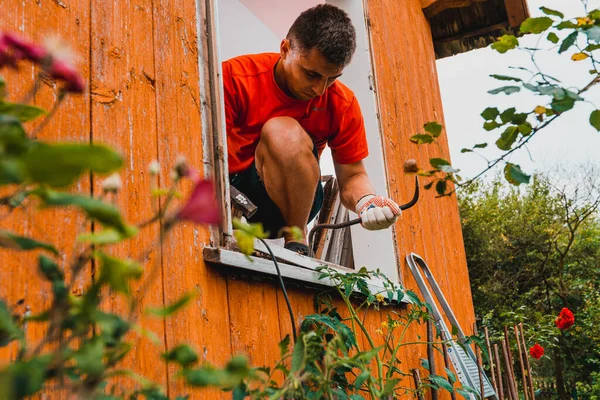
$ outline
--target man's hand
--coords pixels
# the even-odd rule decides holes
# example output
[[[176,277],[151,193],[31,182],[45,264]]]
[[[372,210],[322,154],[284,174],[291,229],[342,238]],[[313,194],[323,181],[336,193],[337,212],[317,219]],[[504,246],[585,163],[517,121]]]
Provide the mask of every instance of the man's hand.
[[[401,208],[392,200],[382,196],[370,195],[366,195],[359,200],[356,206],[356,211],[362,220],[361,225],[368,230],[374,230],[385,229],[391,226],[401,214]]]

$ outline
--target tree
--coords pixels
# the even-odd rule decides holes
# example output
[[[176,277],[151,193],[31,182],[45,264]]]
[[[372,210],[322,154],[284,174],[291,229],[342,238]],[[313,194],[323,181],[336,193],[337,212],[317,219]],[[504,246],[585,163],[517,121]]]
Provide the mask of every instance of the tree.
[[[568,398],[567,391],[574,391],[578,383],[591,384],[591,372],[600,372],[600,340],[589,332],[597,329],[591,321],[599,316],[595,301],[600,283],[600,267],[597,262],[600,251],[600,225],[598,210],[600,203],[599,183],[591,165],[569,171],[569,180],[543,175],[534,175],[531,184],[524,189],[508,187],[499,176],[489,185],[477,184],[459,192],[459,202],[474,301],[479,318],[497,332],[501,332],[502,326],[524,321],[532,334],[531,339],[541,343],[552,350],[550,356],[546,356],[536,366],[537,374],[554,377],[560,398]],[[564,331],[553,327],[554,318],[564,306],[574,311],[577,323],[574,328]]]

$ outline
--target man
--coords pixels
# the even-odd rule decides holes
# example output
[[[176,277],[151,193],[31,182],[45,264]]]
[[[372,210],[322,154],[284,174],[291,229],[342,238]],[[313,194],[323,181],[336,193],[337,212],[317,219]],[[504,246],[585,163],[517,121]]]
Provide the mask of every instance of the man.
[[[296,19],[280,46],[280,53],[269,53],[236,57],[223,63],[223,74],[227,131],[230,183],[249,197],[258,207],[257,213],[251,218],[250,222],[261,222],[272,238],[284,236],[286,249],[307,255],[306,224],[315,217],[322,205],[323,191],[320,181],[319,157],[326,144],[331,148],[342,204],[360,215],[363,227],[372,230],[387,228],[393,224],[401,212],[397,204],[390,199],[375,195],[362,161],[368,154],[366,135],[362,115],[354,94],[337,80],[350,62],[356,47],[355,29],[346,13],[335,6],[322,4],[305,11]],[[282,228],[296,226],[304,229],[304,238],[299,240]]]

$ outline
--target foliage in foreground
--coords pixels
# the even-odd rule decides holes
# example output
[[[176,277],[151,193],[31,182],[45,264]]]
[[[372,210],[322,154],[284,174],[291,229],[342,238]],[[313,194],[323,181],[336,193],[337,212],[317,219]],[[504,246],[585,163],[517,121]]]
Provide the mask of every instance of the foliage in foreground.
[[[497,166],[502,166],[505,180],[516,186],[529,183],[531,176],[518,165],[511,161],[512,154],[528,145],[531,140],[556,120],[576,107],[592,106],[587,122],[594,129],[600,132],[600,109],[596,109],[589,92],[600,83],[599,53],[600,45],[600,9],[588,10],[586,1],[582,1],[585,14],[576,18],[566,19],[563,13],[544,7],[540,7],[545,16],[525,19],[520,28],[520,34],[538,37],[538,43],[546,43],[551,46],[548,52],[555,52],[562,57],[568,57],[578,68],[587,63],[590,77],[586,84],[578,86],[560,80],[545,73],[545,65],[538,62],[537,58],[543,50],[537,45],[533,48],[520,45],[518,38],[512,35],[504,35],[491,45],[492,49],[503,54],[509,51],[521,51],[530,55],[530,65],[512,67],[515,73],[510,76],[494,74],[489,76],[501,82],[501,86],[487,92],[494,95],[516,96],[520,93],[526,92],[539,97],[538,104],[527,109],[488,107],[481,112],[482,128],[488,137],[493,134],[493,143],[500,152],[500,156],[489,159],[481,152],[492,143],[486,141],[461,150],[461,152],[477,154],[486,160],[486,166],[473,177],[465,180],[458,174],[460,170],[451,165],[449,161],[438,157],[430,158],[429,165],[415,167],[415,172],[430,179],[425,188],[434,188],[440,197],[454,192],[450,183],[460,187],[470,186],[480,177]],[[424,132],[411,136],[411,142],[420,145],[433,144],[442,133],[443,127],[434,120],[423,125]],[[571,135],[563,140],[578,140]]]

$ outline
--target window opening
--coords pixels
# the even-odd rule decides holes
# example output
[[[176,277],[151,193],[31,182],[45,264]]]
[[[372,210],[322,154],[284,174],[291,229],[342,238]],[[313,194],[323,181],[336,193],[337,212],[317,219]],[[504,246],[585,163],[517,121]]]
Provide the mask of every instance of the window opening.
[[[354,92],[360,104],[365,124],[370,155],[363,161],[377,193],[387,197],[388,193],[381,134],[378,123],[376,98],[371,63],[370,45],[363,2],[354,0],[299,0],[292,2],[282,2],[278,0],[212,0],[218,10],[213,33],[216,37],[216,52],[218,59],[218,70],[220,78],[220,62],[239,55],[266,52],[278,52],[280,43],[294,20],[302,11],[320,3],[330,3],[345,10],[353,21],[357,34],[357,49],[352,61],[345,69],[340,80]],[[352,268],[365,266],[369,269],[379,269],[392,280],[398,281],[396,249],[393,228],[379,231],[368,231],[358,225],[348,229],[324,231],[316,242],[315,251],[317,258],[338,265]],[[325,149],[320,161],[322,179],[330,188],[328,208],[322,210],[316,221],[343,222],[357,217],[354,212],[346,210],[335,196],[336,189],[333,164],[330,153]],[[291,263],[312,268],[310,263],[323,264],[316,261],[307,261],[305,257],[297,256],[281,248],[275,248],[275,256]],[[229,183],[225,158],[213,157],[214,161],[225,164],[224,172],[215,176],[223,181],[224,191],[228,195]],[[221,146],[226,149],[226,137],[223,131],[221,135],[214,135],[215,140],[225,141]],[[231,234],[231,223],[228,219],[228,226],[221,229],[222,233]],[[224,130],[224,117],[221,115],[218,126]],[[219,147],[219,143],[213,143],[213,148]],[[261,245],[256,245],[257,250],[261,251]],[[219,98],[222,108],[222,94]]]

